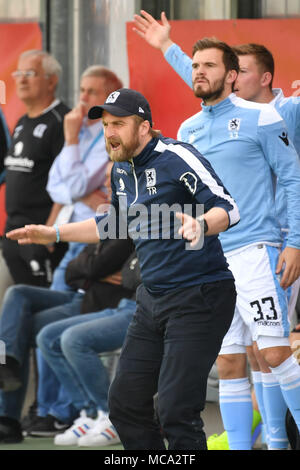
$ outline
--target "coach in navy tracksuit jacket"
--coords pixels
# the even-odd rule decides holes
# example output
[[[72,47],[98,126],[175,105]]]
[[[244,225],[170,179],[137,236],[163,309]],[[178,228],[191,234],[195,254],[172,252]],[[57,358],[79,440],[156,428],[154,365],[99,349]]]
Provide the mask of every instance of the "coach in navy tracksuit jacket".
[[[239,222],[239,214],[235,203],[210,165],[192,146],[158,136],[151,139],[139,154],[129,160],[115,163],[112,174],[113,206],[109,216],[101,216],[97,218],[100,239],[109,236],[126,236],[127,232],[134,239],[140,264],[143,284],[137,290],[137,311],[130,328],[120,361],[120,366],[110,392],[110,416],[126,449],[165,449],[164,444],[156,424],[153,420],[153,396],[158,388],[160,421],[169,443],[169,449],[198,449],[206,447],[206,440],[202,428],[200,413],[204,408],[207,376],[217,356],[223,336],[231,322],[235,300],[235,292],[232,274],[228,269],[217,234],[204,237],[203,248],[188,249],[188,243],[182,237],[176,239],[178,228],[168,209],[172,208],[179,213],[190,208],[190,215],[196,216],[197,203],[206,213],[213,208],[223,208],[229,227]],[[108,149],[112,160],[122,160],[118,154],[124,133],[117,128],[125,115],[136,114],[152,123],[150,109],[140,95],[130,90],[120,90],[109,97],[105,105],[90,112],[96,117],[103,116]],[[211,226],[207,218],[207,230]]]
[[[141,94],[133,90],[121,89],[110,95],[104,105],[90,110],[89,117],[96,119],[102,117],[107,149],[112,160],[116,161],[112,173],[112,205],[110,211],[87,221],[55,227],[33,226],[15,231],[7,235],[26,242],[47,243],[54,240],[88,242],[97,241],[95,226],[96,221],[100,240],[130,236],[134,241],[141,269],[142,284],[137,288],[137,311],[129,327],[115,379],[111,387],[109,400],[110,418],[116,428],[125,449],[165,450],[160,428],[154,419],[153,397],[158,390],[159,419],[170,449],[206,449],[206,440],[200,413],[204,408],[208,373],[216,359],[224,336],[232,321],[236,296],[233,276],[229,270],[217,234],[238,223],[239,213],[235,202],[209,164],[191,145],[164,138],[152,128],[152,119],[149,104]]]

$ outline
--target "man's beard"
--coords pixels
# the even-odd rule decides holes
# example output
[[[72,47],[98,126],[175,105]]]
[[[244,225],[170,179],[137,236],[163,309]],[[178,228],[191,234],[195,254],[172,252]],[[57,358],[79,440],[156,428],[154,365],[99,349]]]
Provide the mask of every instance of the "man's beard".
[[[222,94],[224,92],[225,84],[225,76],[224,78],[219,80],[215,83],[213,88],[210,87],[210,90],[205,91],[200,89],[195,89],[195,85],[193,89],[194,91],[194,95],[198,98],[202,98],[204,102],[208,100],[210,101],[218,99]]]
[[[112,144],[106,140],[106,149],[109,155],[111,160],[117,162],[121,162],[128,161],[133,157],[140,144],[138,137],[139,136],[133,135],[131,140],[129,144],[125,145],[123,144],[121,140],[115,140],[113,138],[112,143],[114,144],[119,143],[119,147],[115,152],[112,148]]]

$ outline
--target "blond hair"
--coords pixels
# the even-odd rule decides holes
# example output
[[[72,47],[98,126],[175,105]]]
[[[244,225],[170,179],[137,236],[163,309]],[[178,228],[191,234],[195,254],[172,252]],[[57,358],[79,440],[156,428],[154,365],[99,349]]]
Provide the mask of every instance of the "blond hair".
[[[81,79],[85,77],[96,77],[103,78],[105,83],[104,85],[106,92],[107,96],[114,91],[119,90],[117,89],[123,88],[123,83],[114,72],[107,68],[101,65],[92,65],[85,70],[82,75]]]

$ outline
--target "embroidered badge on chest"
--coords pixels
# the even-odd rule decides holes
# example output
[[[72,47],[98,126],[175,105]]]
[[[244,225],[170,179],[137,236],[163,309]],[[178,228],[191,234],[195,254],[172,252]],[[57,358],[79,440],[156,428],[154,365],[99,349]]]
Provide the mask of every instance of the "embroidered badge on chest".
[[[234,118],[230,120],[229,119],[228,126],[229,134],[231,139],[236,139],[240,136],[239,135],[238,131],[240,130],[241,120],[240,118]]]
[[[146,180],[146,187],[149,193],[149,195],[157,194],[156,183],[157,180],[156,175],[156,170],[153,168],[149,169],[147,169],[145,170]]]

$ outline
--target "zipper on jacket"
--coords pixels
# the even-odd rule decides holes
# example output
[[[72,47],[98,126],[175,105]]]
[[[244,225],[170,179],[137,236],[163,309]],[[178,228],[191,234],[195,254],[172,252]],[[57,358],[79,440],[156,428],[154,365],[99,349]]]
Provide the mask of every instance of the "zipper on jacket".
[[[135,168],[134,164],[133,159],[131,159],[129,160],[132,167],[132,171],[135,182],[135,186],[136,196],[134,200],[130,205],[131,206],[137,201],[138,197],[138,182],[135,170]]]

